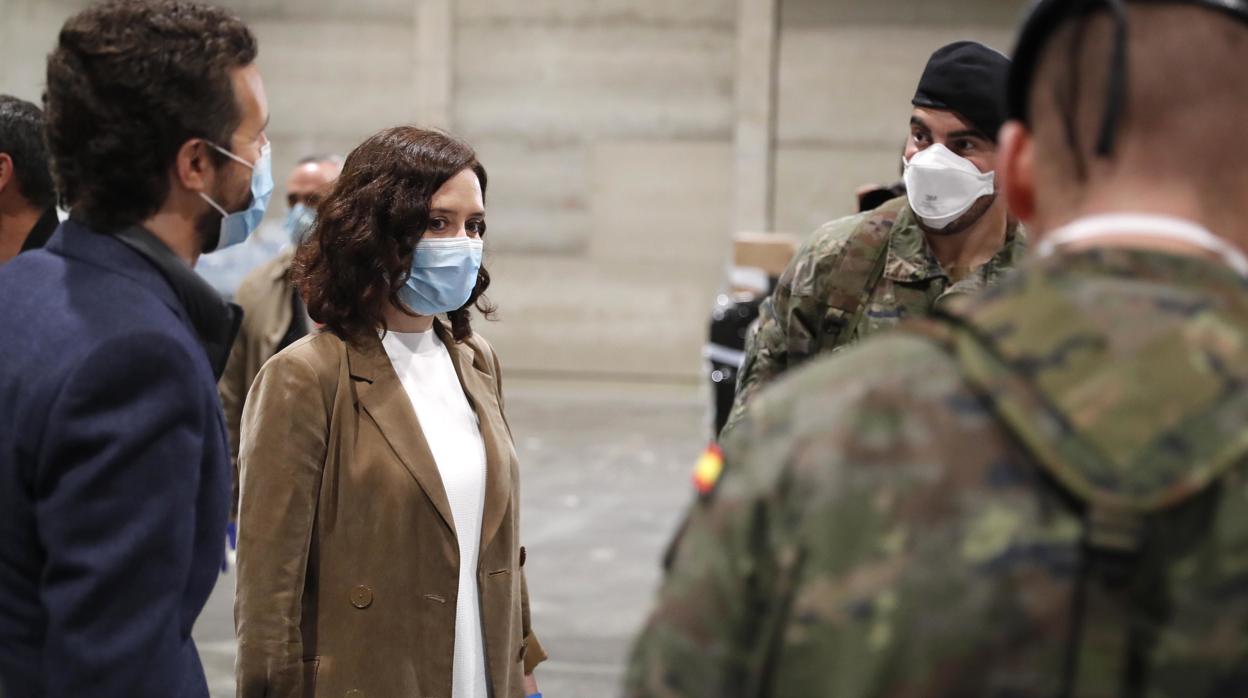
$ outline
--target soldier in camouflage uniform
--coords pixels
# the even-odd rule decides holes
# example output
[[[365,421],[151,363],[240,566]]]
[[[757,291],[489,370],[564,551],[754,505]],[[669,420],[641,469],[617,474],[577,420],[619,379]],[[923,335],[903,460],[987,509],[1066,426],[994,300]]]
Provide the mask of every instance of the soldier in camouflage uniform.
[[[636,644],[625,695],[635,697],[833,696],[837,698],[1096,697],[1207,698],[1248,695],[1248,256],[1248,148],[1237,117],[1248,112],[1248,3],[1243,0],[1043,0],[1023,28],[1010,81],[1012,122],[1002,131],[1002,165],[1010,204],[1040,242],[1036,259],[996,288],[840,354],[811,362],[760,394],[725,444],[725,468],[716,488],[698,502],[651,616]]]
[[[934,52],[916,89],[904,161],[916,163],[915,156],[936,145],[974,175],[982,172],[990,185],[983,196],[953,197],[941,181],[928,187],[930,167],[906,168],[909,199],[901,197],[876,210],[826,223],[804,244],[760,310],[760,318],[746,345],[746,358],[739,375],[735,402],[724,433],[739,419],[745,405],[760,388],[786,370],[819,353],[836,350],[910,317],[921,316],[950,297],[991,286],[1021,259],[1025,240],[1016,223],[1009,219],[1004,201],[996,195],[996,136],[1005,116],[1003,93],[1009,60],[998,52],[974,42],[956,42]],[[942,215],[951,203],[953,215]]]

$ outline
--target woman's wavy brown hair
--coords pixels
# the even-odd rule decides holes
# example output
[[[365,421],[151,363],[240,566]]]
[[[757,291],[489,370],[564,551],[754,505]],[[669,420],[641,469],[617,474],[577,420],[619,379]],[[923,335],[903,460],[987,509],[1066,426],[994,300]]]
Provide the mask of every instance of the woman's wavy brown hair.
[[[414,249],[428,227],[431,201],[436,191],[453,176],[469,168],[477,175],[484,196],[487,184],[486,172],[469,145],[443,133],[407,126],[385,129],[363,142],[349,154],[329,196],[318,206],[316,223],[296,253],[292,277],[303,296],[310,316],[347,342],[358,342],[385,329],[384,311],[389,304],[408,312],[397,296],[409,277]],[[464,307],[448,313],[455,341],[462,342],[472,335],[470,312],[474,306],[488,318],[495,310],[483,296],[491,281],[487,270],[482,266],[473,292]]]

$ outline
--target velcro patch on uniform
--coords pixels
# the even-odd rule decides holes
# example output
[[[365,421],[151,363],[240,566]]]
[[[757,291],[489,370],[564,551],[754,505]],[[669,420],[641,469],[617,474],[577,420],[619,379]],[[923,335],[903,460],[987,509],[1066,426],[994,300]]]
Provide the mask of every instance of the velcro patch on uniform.
[[[700,496],[706,496],[713,491],[723,471],[723,454],[718,444],[710,444],[698,460],[693,472],[693,482],[696,490]]]

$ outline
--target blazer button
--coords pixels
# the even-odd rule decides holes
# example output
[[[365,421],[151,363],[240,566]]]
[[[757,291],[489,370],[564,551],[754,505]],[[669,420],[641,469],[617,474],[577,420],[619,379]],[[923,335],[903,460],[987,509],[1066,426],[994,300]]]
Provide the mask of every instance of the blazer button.
[[[523,567],[526,561],[527,557],[527,553],[525,547],[521,545],[519,556],[519,566]]]
[[[373,600],[373,592],[368,586],[360,585],[355,588],[351,594],[351,603],[358,609],[364,609],[370,606]],[[358,696],[354,695],[355,691],[348,693],[348,698],[363,698],[363,693],[359,692]]]
[[[353,689],[346,692],[344,698],[365,698],[365,692],[359,689]]]

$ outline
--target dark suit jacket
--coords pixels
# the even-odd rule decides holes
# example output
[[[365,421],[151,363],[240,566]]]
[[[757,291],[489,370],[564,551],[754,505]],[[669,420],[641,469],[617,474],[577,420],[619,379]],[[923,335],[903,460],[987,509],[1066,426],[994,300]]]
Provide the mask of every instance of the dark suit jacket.
[[[153,262],[119,240],[70,221],[62,225],[45,249],[23,254],[0,269],[0,533],[0,670],[7,698],[47,697],[140,698],[206,697],[209,691],[190,631],[220,572],[229,490],[227,442],[213,374],[184,303]]]

